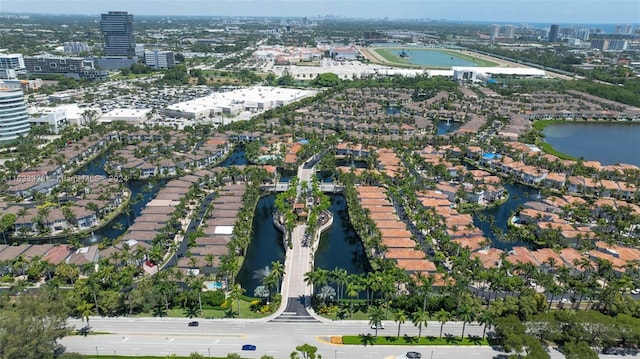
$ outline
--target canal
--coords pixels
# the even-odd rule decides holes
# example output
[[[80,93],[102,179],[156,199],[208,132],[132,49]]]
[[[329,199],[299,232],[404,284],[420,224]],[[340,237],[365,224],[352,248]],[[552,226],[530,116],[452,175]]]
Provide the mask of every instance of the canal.
[[[350,222],[345,198],[341,195],[330,195],[331,203],[330,210],[334,216],[333,225],[321,235],[317,250],[315,254],[315,259],[314,264],[315,268],[320,268],[330,270],[337,268],[345,269],[349,274],[359,274],[372,271],[362,243],[352,226]]]
[[[269,274],[272,262],[277,261],[284,263],[285,254],[285,250],[283,246],[283,234],[277,229],[273,223],[274,202],[277,195],[274,194],[261,198],[258,202],[252,224],[253,237],[247,249],[242,268],[240,270],[236,279],[245,291],[245,295],[250,296],[254,296],[254,291],[257,286],[261,285],[262,279]]]
[[[131,191],[132,199],[130,205],[132,210],[120,214],[109,224],[95,231],[84,239],[85,245],[90,245],[105,240],[113,240],[122,235],[141,213],[147,204],[155,197],[158,192],[168,181],[167,179],[146,179],[128,181],[125,185]],[[104,168],[107,160],[111,154],[112,150],[108,150],[91,161],[76,172],[77,176],[88,175],[98,175],[109,177]],[[244,146],[237,146],[234,150],[219,166],[224,167],[235,165],[246,165],[248,162],[245,156],[245,150]]]
[[[90,245],[105,240],[113,240],[122,235],[140,214],[148,202],[153,199],[158,191],[166,184],[167,180],[134,180],[126,182],[126,186],[131,192],[131,209],[128,213],[124,211],[117,216],[111,223],[95,231],[84,239],[85,245]],[[78,170],[75,174],[79,176],[86,175],[98,175],[110,177],[104,170],[105,162],[112,151],[107,151]]]
[[[485,209],[474,214],[473,217],[474,225],[482,231],[485,237],[491,239],[492,243],[492,247],[504,250],[509,250],[514,246],[532,246],[531,243],[509,241],[505,241],[502,236],[494,232],[495,228],[502,234],[506,234],[508,227],[508,220],[518,209],[523,204],[530,201],[539,201],[539,197],[538,190],[517,183],[513,184],[505,183],[503,185],[509,194],[509,199],[504,204],[497,206]]]

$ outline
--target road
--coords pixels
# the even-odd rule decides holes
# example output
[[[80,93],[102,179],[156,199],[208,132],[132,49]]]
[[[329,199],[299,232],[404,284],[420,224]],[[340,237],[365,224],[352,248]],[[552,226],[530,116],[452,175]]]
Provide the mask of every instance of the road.
[[[187,327],[188,318],[102,318],[97,317],[89,319],[93,331],[110,333],[85,336],[71,336],[62,339],[61,343],[67,347],[67,351],[85,354],[150,355],[188,355],[194,351],[206,356],[225,356],[230,353],[238,353],[247,358],[259,358],[265,354],[284,359],[299,345],[306,343],[316,346],[323,358],[351,358],[356,359],[397,357],[410,350],[421,352],[424,358],[431,358],[431,350],[435,359],[449,358],[488,359],[503,354],[488,347],[460,347],[378,346],[348,346],[331,344],[327,341],[331,335],[374,333],[369,327],[367,321],[343,321],[318,323],[276,323],[262,320],[226,319],[199,320],[200,325],[196,327]],[[463,324],[459,322],[445,323],[444,332],[459,335]],[[397,335],[397,325],[391,321],[384,321],[386,329],[380,331],[379,335]],[[440,327],[438,322],[429,322],[427,329],[423,329],[423,334],[438,336]],[[410,322],[401,326],[401,334],[417,335],[417,329]],[[481,335],[483,327],[468,323],[466,333]],[[242,352],[240,349],[243,344],[252,344],[257,346],[256,352]],[[68,324],[79,328],[86,324],[73,318]],[[557,359],[564,358],[558,351],[551,351],[552,358]],[[616,356],[601,356],[601,358],[616,358]]]

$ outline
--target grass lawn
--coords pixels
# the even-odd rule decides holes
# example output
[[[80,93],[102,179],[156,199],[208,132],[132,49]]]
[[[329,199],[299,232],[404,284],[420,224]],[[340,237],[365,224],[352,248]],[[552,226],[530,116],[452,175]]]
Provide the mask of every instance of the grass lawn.
[[[438,51],[449,54],[451,56],[457,57],[476,64],[480,67],[494,67],[498,66],[498,64],[481,58],[476,57],[456,51],[448,50],[443,50],[439,49],[436,51]]]
[[[88,359],[122,359],[126,358],[149,359],[189,359],[189,356],[179,356],[175,355],[161,356],[132,356],[110,355],[102,355],[98,356],[94,355],[83,355],[83,358]],[[225,359],[229,357],[206,357],[213,359]]]
[[[431,336],[427,337],[419,337],[421,338],[406,335],[398,337],[394,336],[378,336],[377,338],[373,335],[360,335],[358,336],[342,336],[342,343],[346,345],[420,345],[431,346],[435,345],[450,346],[472,346],[489,345],[487,340],[479,337],[475,337],[462,339],[452,336],[447,336],[440,338]]]
[[[566,122],[563,120],[536,120],[532,125],[535,129],[539,131],[543,131],[545,127],[549,125],[561,123],[562,123]]]
[[[234,318],[256,319],[266,317],[272,313],[262,314],[250,310],[250,302],[244,300],[240,300],[240,316],[237,315],[237,305],[234,300],[232,308],[235,314]],[[225,318],[228,314],[228,309],[211,309],[203,308],[203,310],[198,317],[194,317],[193,319],[202,318],[208,319]],[[183,309],[178,307],[170,308],[166,314],[167,317],[176,318],[187,318]],[[153,312],[151,313],[142,313],[137,316],[144,317],[154,316]]]

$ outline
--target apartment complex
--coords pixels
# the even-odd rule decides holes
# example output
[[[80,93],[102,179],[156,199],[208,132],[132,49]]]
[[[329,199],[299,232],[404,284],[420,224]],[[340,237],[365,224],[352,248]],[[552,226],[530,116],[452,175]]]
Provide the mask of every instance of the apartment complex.
[[[16,140],[19,136],[28,134],[30,126],[28,121],[29,117],[27,113],[24,94],[21,88],[13,86],[9,87],[10,86],[0,81],[0,144],[9,143]]]

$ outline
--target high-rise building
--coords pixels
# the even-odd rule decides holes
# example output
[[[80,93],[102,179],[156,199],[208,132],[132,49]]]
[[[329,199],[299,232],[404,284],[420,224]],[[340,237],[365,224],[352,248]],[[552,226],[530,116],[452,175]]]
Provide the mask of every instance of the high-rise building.
[[[30,131],[29,116],[27,113],[23,90],[19,87],[10,87],[6,84],[0,81],[0,144],[10,143],[18,139],[18,136],[25,135]]]
[[[622,35],[631,35],[632,33],[633,28],[631,24],[627,24],[625,25],[616,25],[615,30],[615,34]]]
[[[500,25],[494,24],[492,26],[491,24],[490,40],[493,41],[500,36]]]
[[[505,33],[504,37],[509,39],[513,39],[515,36],[515,26],[513,25],[506,25],[505,28]]]
[[[133,14],[121,11],[110,11],[109,13],[101,15],[101,21],[100,25],[104,38],[105,45],[104,50],[106,56],[125,56],[130,57],[135,56],[135,41],[133,31]]]
[[[583,28],[579,30],[578,29],[576,38],[583,41],[589,41],[590,31],[588,28]]]
[[[558,40],[559,29],[559,25],[555,24],[553,25],[551,25],[548,37],[548,42],[557,42]]]
[[[608,41],[608,45],[605,50],[612,51],[626,51],[628,47],[628,42],[627,40],[617,39],[609,39]]]

